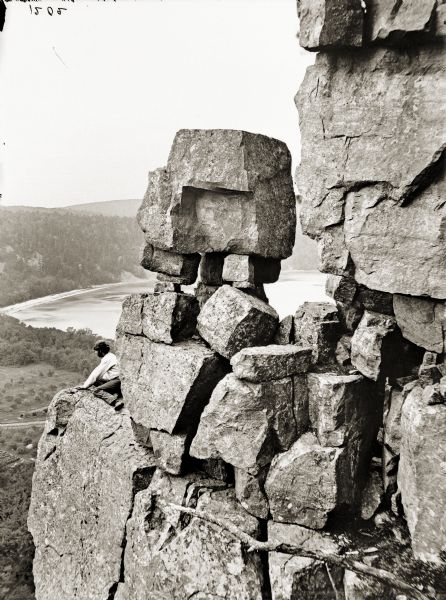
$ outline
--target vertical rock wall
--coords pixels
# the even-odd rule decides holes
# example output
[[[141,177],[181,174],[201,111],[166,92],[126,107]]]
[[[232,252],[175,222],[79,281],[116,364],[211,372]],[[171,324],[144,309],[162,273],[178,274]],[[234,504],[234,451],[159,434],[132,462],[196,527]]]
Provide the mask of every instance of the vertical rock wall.
[[[197,508],[227,520],[256,539],[297,545],[324,554],[349,553],[395,573],[432,596],[441,592],[445,558],[446,432],[445,296],[445,203],[440,194],[444,183],[440,79],[444,69],[441,41],[442,4],[369,0],[366,13],[360,1],[300,1],[301,44],[319,53],[298,95],[303,151],[297,178],[303,202],[302,221],[306,232],[320,241],[321,269],[330,273],[327,287],[333,303],[305,303],[280,323],[262,287],[279,279],[280,261],[291,253],[295,230],[295,205],[289,152],[282,142],[242,131],[182,130],[176,135],[166,167],[149,174],[149,187],[137,217],[146,237],[141,264],[159,275],[154,292],[127,297],[116,333],[125,409],[118,413],[87,391],[55,396],[40,444],[28,523],[37,548],[34,569],[37,600],[153,600],[213,598],[266,600],[396,598],[396,591],[320,561],[273,552],[265,555],[249,552],[247,546],[223,529],[177,511],[171,504]],[[194,294],[185,294],[180,287],[197,281]]]

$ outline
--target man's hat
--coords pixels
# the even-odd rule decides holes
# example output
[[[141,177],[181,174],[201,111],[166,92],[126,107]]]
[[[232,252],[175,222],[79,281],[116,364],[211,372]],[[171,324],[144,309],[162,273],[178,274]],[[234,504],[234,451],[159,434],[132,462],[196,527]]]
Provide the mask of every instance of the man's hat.
[[[104,340],[100,340],[96,342],[93,349],[96,351],[99,350],[105,350],[109,351],[110,350],[110,346],[108,342]]]

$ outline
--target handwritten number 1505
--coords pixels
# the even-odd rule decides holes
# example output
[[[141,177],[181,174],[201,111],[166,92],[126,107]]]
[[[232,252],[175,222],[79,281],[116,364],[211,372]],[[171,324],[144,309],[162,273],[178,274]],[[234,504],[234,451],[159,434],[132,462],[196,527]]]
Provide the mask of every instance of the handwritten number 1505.
[[[29,6],[31,14],[38,15],[39,15],[41,10],[43,10],[43,7],[31,6],[30,4]],[[51,16],[53,16],[54,12],[54,10],[51,6],[47,6],[47,13]],[[64,11],[68,9],[64,8],[57,8],[57,15],[61,15],[63,10]]]

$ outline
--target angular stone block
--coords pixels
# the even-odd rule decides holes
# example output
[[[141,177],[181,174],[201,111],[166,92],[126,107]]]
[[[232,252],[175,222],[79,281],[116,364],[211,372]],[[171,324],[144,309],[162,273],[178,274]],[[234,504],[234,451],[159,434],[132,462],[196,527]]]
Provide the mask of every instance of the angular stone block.
[[[376,381],[379,377],[386,362],[387,358],[392,359],[389,355],[389,343],[391,334],[395,331],[396,323],[394,318],[376,313],[366,311],[359,325],[353,335],[351,343],[351,362],[362,374],[371,379]]]
[[[142,332],[146,337],[155,342],[162,342],[166,344],[170,344],[191,338],[195,331],[199,307],[197,299],[192,295],[182,293],[167,292],[160,294],[147,294],[143,301],[142,320]]]
[[[231,358],[231,366],[236,377],[253,382],[259,382],[284,378],[298,374],[307,372],[310,366],[312,351],[311,347],[301,347],[293,345],[271,345],[248,348],[244,348]]]
[[[329,303],[317,302],[305,302],[297,311],[294,317],[294,331],[295,343],[301,346],[309,346],[313,349],[312,356],[312,364],[334,362],[334,355],[337,343],[341,333],[337,310],[335,306]]]
[[[292,315],[288,315],[281,320],[273,340],[274,344],[286,345],[294,343],[294,319]]]
[[[348,365],[351,361],[351,343],[352,335],[342,335],[336,346],[335,354],[336,362],[341,366]]]
[[[225,258],[225,254],[221,253],[207,253],[202,256],[200,264],[200,274],[201,282],[207,286],[221,286],[223,283],[223,266]]]
[[[148,270],[171,276],[177,279],[177,283],[185,284],[185,285],[194,283],[197,277],[199,262],[200,264],[200,255],[196,253],[192,254],[181,254],[173,252],[169,252],[155,247],[149,243],[144,246],[141,261],[141,266]]]
[[[196,297],[198,301],[200,309],[201,310],[204,305],[209,299],[219,288],[218,286],[210,286],[205,284],[199,281],[194,291]]]
[[[167,282],[159,281],[155,284],[154,288],[154,292],[157,293],[172,292],[181,293],[181,284],[176,283],[172,282]]]
[[[263,284],[254,284],[243,282],[233,282],[232,285],[234,288],[242,290],[246,294],[259,299],[264,302],[268,304],[269,300],[265,292]]]
[[[440,354],[445,351],[446,326],[446,304],[443,302],[437,302],[424,298],[419,298],[395,294],[393,299],[394,305],[395,317],[404,337],[417,345],[426,349]]]
[[[125,298],[122,304],[122,310],[116,331],[119,333],[126,333],[136,335],[142,335],[142,314],[144,301],[148,294],[131,294]]]
[[[301,220],[304,233],[322,240],[324,269],[339,275],[351,263],[355,280],[373,290],[446,299],[446,247],[443,234],[446,206],[442,201],[445,191],[445,180],[442,165],[446,132],[436,124],[446,121],[443,84],[444,56],[440,44],[430,46],[423,44],[413,56],[411,49],[371,48],[356,52],[318,53],[315,65],[309,68],[297,97],[302,141],[302,159],[297,175],[297,184],[302,196]],[[418,107],[413,116],[404,108],[409,105]]]
[[[265,484],[265,491],[274,521],[293,523],[314,529],[322,529],[326,523],[331,512],[348,502],[355,483],[349,476],[345,467],[346,448],[321,447],[313,433],[306,433],[293,444],[289,450],[276,456],[273,460]]]
[[[198,331],[201,337],[217,352],[226,358],[230,358],[242,348],[267,344],[272,340],[278,325],[278,317],[276,311],[267,304],[232,287],[225,285],[217,290],[202,308],[198,318]]]
[[[444,517],[446,510],[446,471],[444,467],[446,463],[446,404],[427,405],[424,400],[422,388],[418,386],[413,388],[403,404],[401,420],[401,432],[400,459],[398,471],[398,486],[411,538],[412,547],[415,557],[423,561],[445,565],[446,537],[446,521]]]
[[[292,376],[293,386],[293,398],[294,416],[296,424],[296,438],[300,437],[304,433],[308,430],[310,422],[309,421],[308,392],[307,374]]]
[[[294,600],[301,598],[307,600],[336,600],[336,596],[328,574],[323,562],[276,552],[269,552],[269,571],[271,584],[272,600]],[[327,535],[296,525],[277,523],[273,521],[268,521],[268,541],[274,543],[286,543],[300,547],[304,550],[329,554],[337,554],[339,550],[337,544]],[[338,590],[342,588],[342,569],[330,566],[330,573]]]
[[[277,281],[279,277],[281,268],[281,264],[280,260],[260,257],[236,254],[229,254],[224,258],[223,276],[223,280],[229,282],[245,282],[253,284],[273,283]]]
[[[338,47],[353,46],[358,47],[362,46],[363,28],[363,12],[360,0],[298,0],[298,13],[300,24],[299,42],[302,47],[315,51],[332,47]]]
[[[150,440],[152,444],[154,459],[157,465],[169,474],[178,475],[181,473],[183,460],[187,451],[189,438],[188,434],[170,434],[166,432],[155,430],[150,430]]]
[[[54,435],[52,424],[47,425],[41,439],[35,468],[28,524],[36,549],[33,568],[36,597],[47,600],[59,600],[63,598],[94,598],[98,600],[108,600],[110,590],[116,587],[120,579],[122,558],[126,535],[126,525],[132,511],[134,494],[149,485],[155,465],[152,454],[137,444],[134,437],[129,416],[126,411],[119,413],[86,390],[72,395],[78,398],[63,435]]]
[[[365,39],[369,42],[399,43],[409,36],[419,35],[430,36],[434,33],[435,20],[436,0],[406,0],[402,1],[394,0],[367,0],[366,4],[367,8],[365,23]]]
[[[383,488],[383,481],[380,473],[375,470],[370,470],[362,495],[360,509],[360,514],[362,519],[367,520],[371,519],[377,511],[381,503],[384,491]]]
[[[235,494],[237,499],[246,511],[252,515],[262,519],[267,519],[269,512],[269,506],[263,488],[269,466],[265,466],[258,475],[252,475],[246,471],[236,468],[234,469],[235,483]]]
[[[222,252],[240,254],[254,254],[265,257],[284,258],[290,255],[294,244],[296,219],[295,198],[291,173],[291,156],[285,144],[277,140],[256,134],[232,130],[181,130],[176,134],[170,153],[167,167],[149,174],[149,186],[138,214],[138,219],[147,241],[157,247],[185,254],[200,252]]]
[[[419,382],[422,386],[433,385],[440,382],[441,378],[442,378],[441,365],[437,364],[438,358],[439,358],[437,354],[433,352],[425,352],[423,358],[422,364],[421,364],[418,372]]]
[[[356,460],[362,462],[366,469],[370,453],[371,446],[381,425],[382,413],[382,403],[377,396],[373,384],[361,375],[341,375],[334,373],[309,373],[307,377],[308,385],[308,398],[310,422],[316,433],[319,443],[324,446],[341,446],[355,444],[355,450]]]
[[[196,476],[172,477],[157,471],[149,488],[136,495],[133,513],[127,527],[127,541],[124,558],[124,580],[119,583],[115,600],[133,600],[151,598],[224,598],[228,600],[262,600],[263,578],[261,558],[257,553],[246,553],[243,544],[221,528],[212,526],[197,518],[188,519],[168,506],[170,502],[202,510],[228,520],[253,537],[259,537],[258,521],[244,510],[235,499],[233,490],[224,490],[225,484]]]
[[[185,433],[196,427],[202,410],[208,401],[215,386],[224,374],[225,368],[221,360],[201,342],[192,340],[171,345],[155,343],[147,339],[133,336],[124,336],[120,343],[120,358],[122,389],[125,404],[128,408],[134,421],[150,429],[157,429],[172,433]]]
[[[270,463],[276,453],[288,448],[296,437],[296,428],[293,416],[293,391],[291,378],[261,383],[252,383],[239,380],[231,372],[216,387],[206,408],[204,409],[196,435],[191,444],[190,455],[201,459],[220,458],[233,466],[253,474],[258,473],[260,468]]]

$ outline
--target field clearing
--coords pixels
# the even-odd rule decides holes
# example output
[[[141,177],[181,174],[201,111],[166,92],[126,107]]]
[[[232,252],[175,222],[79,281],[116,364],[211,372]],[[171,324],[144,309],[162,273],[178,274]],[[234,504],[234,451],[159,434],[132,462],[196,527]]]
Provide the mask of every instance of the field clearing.
[[[0,423],[23,421],[34,421],[45,418],[46,408],[54,395],[58,390],[81,383],[84,379],[81,375],[65,370],[59,370],[47,364],[41,363],[22,366],[0,366]]]

